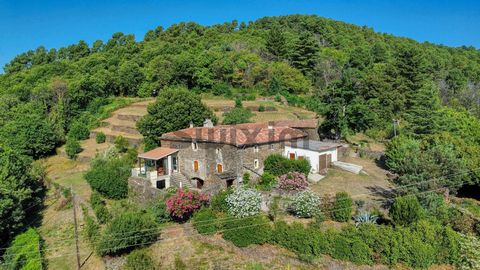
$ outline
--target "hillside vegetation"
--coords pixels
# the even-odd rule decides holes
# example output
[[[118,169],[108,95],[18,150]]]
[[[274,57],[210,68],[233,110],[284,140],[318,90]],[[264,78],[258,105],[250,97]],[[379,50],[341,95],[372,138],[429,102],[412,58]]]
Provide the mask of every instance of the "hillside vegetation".
[[[39,48],[20,54],[4,67],[5,74],[0,76],[0,186],[10,187],[0,190],[0,244],[8,243],[17,234],[24,230],[31,212],[39,210],[45,190],[43,183],[45,175],[40,166],[32,166],[34,160],[53,154],[55,148],[65,143],[66,154],[74,159],[81,149],[79,141],[88,139],[93,128],[101,129],[98,119],[107,118],[114,109],[129,105],[129,100],[115,97],[160,97],[152,108],[164,109],[158,100],[168,100],[164,93],[186,92],[167,110],[179,117],[189,115],[187,110],[202,107],[202,116],[215,114],[199,102],[191,102],[195,108],[184,108],[185,98],[198,101],[200,94],[220,96],[241,101],[255,100],[259,95],[308,109],[322,116],[321,137],[339,139],[361,132],[375,139],[392,139],[394,135],[392,120],[396,118],[396,137],[386,146],[386,166],[398,176],[394,183],[411,186],[411,192],[447,187],[454,191],[467,182],[474,185],[480,183],[480,51],[470,47],[453,48],[377,33],[370,29],[314,16],[293,15],[281,17],[268,17],[247,23],[234,21],[208,27],[193,23],[177,23],[166,29],[159,27],[150,31],[138,42],[133,35],[116,33],[107,41],[97,41],[90,45],[83,41],[58,49]],[[151,109],[145,119],[151,119],[140,132],[154,138],[164,132],[189,126],[190,119],[179,119],[167,127],[148,124],[176,118],[170,114],[152,117]],[[431,178],[439,181],[418,186]],[[200,124],[204,119],[191,119]],[[295,118],[309,117],[306,110],[304,115]]]

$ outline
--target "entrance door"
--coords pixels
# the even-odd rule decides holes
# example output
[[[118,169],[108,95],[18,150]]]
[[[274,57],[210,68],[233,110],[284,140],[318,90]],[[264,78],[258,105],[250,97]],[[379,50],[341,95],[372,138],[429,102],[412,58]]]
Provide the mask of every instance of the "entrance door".
[[[331,167],[332,159],[332,155],[331,154],[327,154],[327,168],[330,168]]]
[[[204,181],[200,179],[197,178],[196,180],[197,184],[197,188],[199,189],[203,189],[202,188],[204,184]]]
[[[295,160],[295,153],[290,153],[289,156],[290,160]]]
[[[227,188],[233,186],[234,180],[235,179],[229,179],[231,180],[226,180],[226,182]]]
[[[323,154],[319,156],[319,171],[320,173],[324,173],[326,171],[327,165],[327,155]]]
[[[173,172],[178,172],[178,165],[177,156],[172,156],[172,168]]]

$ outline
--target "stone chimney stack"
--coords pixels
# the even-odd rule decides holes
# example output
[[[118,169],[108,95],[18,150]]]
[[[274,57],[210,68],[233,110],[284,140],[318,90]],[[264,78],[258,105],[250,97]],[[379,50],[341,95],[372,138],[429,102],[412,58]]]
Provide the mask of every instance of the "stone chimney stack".
[[[212,119],[205,119],[204,124],[203,122],[203,127],[209,128],[213,128],[214,126],[212,121],[210,120]]]
[[[190,122],[189,127],[192,128],[194,127],[193,122]]]

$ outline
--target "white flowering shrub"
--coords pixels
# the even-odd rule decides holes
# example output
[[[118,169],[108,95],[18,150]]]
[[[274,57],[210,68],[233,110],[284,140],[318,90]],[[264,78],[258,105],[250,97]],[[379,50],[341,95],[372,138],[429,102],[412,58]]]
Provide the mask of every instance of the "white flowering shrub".
[[[314,216],[319,210],[320,202],[320,197],[315,193],[309,190],[305,190],[295,195],[291,204],[290,205],[290,209],[295,215],[299,217],[308,218]]]
[[[463,270],[467,270],[480,269],[480,240],[474,236],[470,235],[462,235],[460,243],[460,250],[461,258],[458,264],[458,269]]]
[[[229,195],[227,197],[225,200],[228,206],[228,212],[229,214],[238,218],[253,216],[259,213],[261,208],[261,204],[262,198],[260,193],[254,189],[246,188],[239,188]]]

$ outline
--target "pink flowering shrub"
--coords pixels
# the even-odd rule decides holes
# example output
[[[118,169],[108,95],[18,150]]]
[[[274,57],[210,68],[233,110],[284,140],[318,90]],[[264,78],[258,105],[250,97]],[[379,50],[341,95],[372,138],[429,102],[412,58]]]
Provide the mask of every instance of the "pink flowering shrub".
[[[178,189],[173,195],[169,197],[166,201],[167,210],[174,219],[182,221],[186,220],[191,217],[194,211],[198,209],[202,206],[207,204],[209,200],[209,196],[200,194],[198,192],[189,190]]]
[[[278,177],[278,182],[279,188],[284,190],[291,191],[301,191],[305,190],[308,186],[308,182],[306,177],[305,174],[298,172],[289,172],[289,173],[282,175]]]

